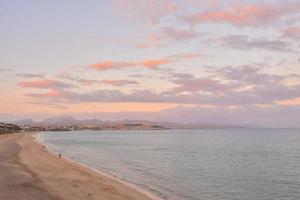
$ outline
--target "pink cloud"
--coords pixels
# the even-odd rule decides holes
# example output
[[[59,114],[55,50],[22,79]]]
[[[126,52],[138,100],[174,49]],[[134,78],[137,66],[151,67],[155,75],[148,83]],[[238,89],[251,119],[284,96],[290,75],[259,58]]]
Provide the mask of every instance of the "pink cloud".
[[[169,72],[168,77],[164,79],[174,86],[158,93],[148,89],[130,90],[127,92],[117,89],[110,90],[106,89],[85,90],[77,91],[64,90],[64,88],[55,88],[48,84],[33,84],[41,88],[50,88],[52,91],[45,93],[31,93],[26,95],[36,100],[51,103],[92,103],[97,102],[140,103],[167,103],[190,104],[200,105],[229,106],[234,107],[248,105],[265,105],[272,106],[277,105],[277,102],[298,98],[300,97],[300,83],[288,84],[286,82],[292,75],[278,75],[261,71],[264,69],[260,66],[231,66],[208,69],[200,78],[190,73]],[[117,86],[129,84],[136,84],[128,80],[100,80],[99,83]],[[33,83],[25,85],[32,88]],[[298,77],[298,74],[293,75],[293,77]]]
[[[282,30],[282,37],[296,39],[300,39],[300,26],[298,27],[289,27]]]
[[[197,58],[205,56],[206,55],[204,55],[197,53],[187,53],[185,54],[184,54],[179,55],[183,58],[191,59],[192,58]]]
[[[163,28],[160,33],[162,39],[163,38],[170,39],[176,41],[180,41],[184,40],[193,39],[199,36],[199,33],[196,32],[192,30],[188,29],[181,29],[173,27],[166,27],[168,28]]]
[[[151,33],[144,41],[137,44],[135,46],[139,48],[149,48],[154,47],[156,48],[161,47],[164,39],[160,34],[156,33]]]
[[[137,64],[136,63],[130,62],[116,62],[112,61],[108,60],[110,61],[105,61],[97,63],[90,65],[90,67],[95,68],[93,69],[104,71],[104,70],[117,69],[132,67],[133,67]]]
[[[158,32],[151,33],[149,37],[143,42],[136,45],[136,47],[141,48],[157,47],[161,47],[165,45],[169,42],[179,42],[194,39],[201,35],[201,34],[190,29],[186,29],[171,27],[161,28]]]
[[[69,87],[69,85],[62,82],[53,80],[41,79],[42,80],[26,81],[20,81],[18,84],[19,87],[24,88],[38,88],[42,89],[55,88],[64,88]]]
[[[58,91],[52,91],[45,93],[45,96],[48,97],[58,97],[62,96],[62,92]]]
[[[144,49],[150,47],[145,43],[140,43],[136,44],[136,47]]]
[[[159,47],[162,40],[161,36],[156,33],[152,33],[149,38],[150,40],[150,44],[153,46]]]
[[[234,5],[228,8],[224,8],[219,10],[214,11],[202,12],[189,16],[183,18],[183,20],[189,23],[194,24],[202,23],[206,22],[210,22],[221,23],[219,22],[227,23],[238,26],[251,26],[264,25],[272,23],[283,18],[283,16],[298,12],[300,8],[300,1],[286,1],[288,2],[269,4],[271,3],[249,4],[244,4]]]
[[[176,54],[169,56],[169,58],[179,60],[186,60],[199,58],[204,57],[211,57],[211,55],[207,55],[198,53],[194,52],[196,53],[186,53]]]
[[[45,99],[43,100],[49,99],[53,99],[51,100],[56,99],[63,98],[65,94],[66,93],[68,92],[64,91],[52,90],[52,91],[41,93],[27,93],[26,96],[39,99]]]
[[[144,23],[151,25],[156,23],[160,21],[163,17],[167,16],[175,12],[178,8],[176,4],[171,0],[158,0],[160,1],[154,0],[118,0],[118,6],[120,10],[128,15],[132,16],[132,18],[137,18],[142,19]]]
[[[151,69],[154,69],[162,65],[170,63],[170,60],[166,59],[154,59],[152,60],[148,60],[129,62],[123,62],[105,61],[101,62],[90,65],[91,68],[101,71],[113,69],[119,69],[137,67],[143,67]]]
[[[166,59],[159,59],[155,60],[145,60],[139,63],[141,64],[145,67],[150,68],[157,68],[158,66],[170,63],[170,61]]]

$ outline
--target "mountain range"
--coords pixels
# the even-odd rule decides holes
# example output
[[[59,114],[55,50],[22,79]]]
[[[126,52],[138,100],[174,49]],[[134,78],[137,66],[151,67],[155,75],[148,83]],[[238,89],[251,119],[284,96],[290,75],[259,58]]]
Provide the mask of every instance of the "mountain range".
[[[60,116],[48,118],[42,121],[37,122],[30,119],[24,119],[16,121],[10,122],[20,126],[77,126],[124,126],[122,125],[129,126],[154,126],[171,129],[188,129],[209,128],[241,128],[241,126],[232,125],[228,124],[214,123],[187,123],[165,122],[158,122],[143,120],[129,120],[111,121],[109,120],[105,121],[97,119],[88,119],[80,120],[75,118],[71,116],[66,115],[64,116]]]

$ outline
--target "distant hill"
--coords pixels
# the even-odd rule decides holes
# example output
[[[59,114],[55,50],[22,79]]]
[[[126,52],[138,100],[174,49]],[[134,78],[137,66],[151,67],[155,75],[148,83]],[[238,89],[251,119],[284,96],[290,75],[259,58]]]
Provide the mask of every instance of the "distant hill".
[[[230,125],[226,124],[208,123],[186,123],[164,122],[156,122],[144,120],[131,120],[109,121],[104,121],[97,119],[91,119],[79,120],[71,116],[65,115],[64,116],[52,117],[39,122],[35,122],[31,119],[27,119],[16,121],[15,124],[22,126],[26,125],[35,126],[43,126],[41,127],[49,126],[53,127],[70,126],[76,126],[84,128],[85,127],[97,127],[100,129],[152,129],[150,128],[157,129],[188,129],[211,128],[240,128],[240,126]]]
[[[23,126],[24,125],[31,125],[35,123],[32,119],[23,119],[21,120],[20,120],[13,122],[14,124]]]
[[[23,130],[18,126],[13,124],[9,124],[3,123],[0,122],[0,134],[10,133],[17,132],[21,130]]]
[[[78,124],[79,120],[78,120],[71,116],[59,116],[57,117],[49,118],[42,121],[41,123],[43,124],[47,124],[64,125],[74,125]]]

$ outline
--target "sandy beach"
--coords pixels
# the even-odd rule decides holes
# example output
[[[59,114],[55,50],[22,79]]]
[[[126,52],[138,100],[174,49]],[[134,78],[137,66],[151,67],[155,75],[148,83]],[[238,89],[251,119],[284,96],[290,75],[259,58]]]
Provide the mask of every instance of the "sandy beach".
[[[71,200],[93,199],[102,200],[151,200],[146,195],[118,181],[69,161],[64,159],[60,159],[55,155],[49,152],[40,145],[35,143],[31,134],[8,134],[6,135],[0,135],[0,199],[11,200],[33,200],[60,200],[58,199]]]

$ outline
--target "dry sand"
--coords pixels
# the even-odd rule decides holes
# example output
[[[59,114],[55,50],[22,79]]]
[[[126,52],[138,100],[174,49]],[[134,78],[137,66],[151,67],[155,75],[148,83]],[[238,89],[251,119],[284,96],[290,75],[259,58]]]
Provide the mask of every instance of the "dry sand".
[[[40,200],[57,200],[61,199],[66,200],[83,200],[87,199],[108,200],[151,200],[146,195],[118,181],[95,172],[89,169],[63,159],[59,159],[56,155],[50,153],[40,145],[34,142],[32,135],[28,134],[23,135],[17,134],[11,134],[7,135],[0,135],[0,199],[7,200]]]

